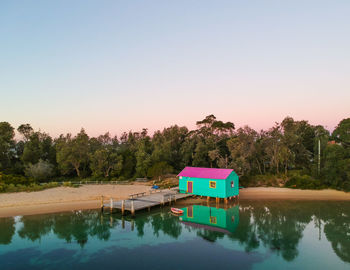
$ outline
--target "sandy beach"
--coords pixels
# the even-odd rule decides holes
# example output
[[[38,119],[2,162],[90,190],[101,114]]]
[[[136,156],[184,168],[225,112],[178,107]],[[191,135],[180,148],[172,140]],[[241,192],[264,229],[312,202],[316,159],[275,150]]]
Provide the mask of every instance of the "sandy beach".
[[[78,210],[99,208],[101,195],[107,200],[111,197],[116,200],[127,198],[130,194],[149,191],[151,186],[143,185],[85,185],[79,188],[63,187],[54,188],[36,192],[27,192],[0,194],[0,217],[37,214],[59,212],[74,210]],[[344,200],[350,201],[350,193],[346,193],[341,191],[331,190],[298,190],[282,188],[262,187],[248,188],[240,190],[240,200],[275,200]]]
[[[109,200],[111,197],[116,200],[127,198],[130,194],[148,191],[150,190],[150,186],[144,185],[84,185],[78,188],[66,187],[59,187],[36,192],[25,192],[0,194],[0,217],[11,216],[49,213],[73,210],[78,210],[100,208],[101,196],[104,196],[105,200]]]

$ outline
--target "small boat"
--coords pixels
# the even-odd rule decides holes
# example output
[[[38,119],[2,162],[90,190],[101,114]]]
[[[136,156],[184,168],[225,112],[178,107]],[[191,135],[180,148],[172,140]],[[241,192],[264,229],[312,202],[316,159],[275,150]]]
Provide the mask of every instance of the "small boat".
[[[171,211],[172,213],[180,215],[183,214],[184,211],[180,209],[176,208],[171,208]]]

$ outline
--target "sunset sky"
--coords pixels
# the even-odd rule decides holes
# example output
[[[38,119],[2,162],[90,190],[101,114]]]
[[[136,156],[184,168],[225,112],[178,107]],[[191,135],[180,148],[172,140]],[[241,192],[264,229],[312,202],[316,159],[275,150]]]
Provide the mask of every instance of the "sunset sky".
[[[0,121],[8,121],[16,128],[23,123],[29,123],[36,129],[40,129],[54,136],[68,132],[77,133],[83,126],[89,135],[94,136],[108,131],[120,135],[122,131],[148,129],[152,132],[174,124],[195,128],[195,122],[213,113],[220,120],[234,122],[237,128],[246,124],[256,129],[268,128],[288,115],[298,120],[308,120],[312,124],[321,124],[332,130],[339,121],[350,116],[350,0],[254,1],[199,1],[185,0],[181,1],[151,0],[136,1],[98,0],[24,1],[2,0],[0,6]]]

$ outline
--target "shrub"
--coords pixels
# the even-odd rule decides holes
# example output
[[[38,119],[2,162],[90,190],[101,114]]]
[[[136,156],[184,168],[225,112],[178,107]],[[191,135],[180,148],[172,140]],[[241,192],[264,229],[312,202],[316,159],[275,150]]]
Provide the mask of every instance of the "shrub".
[[[345,191],[350,192],[350,181],[347,181],[343,183],[341,187],[341,189]]]
[[[317,180],[308,175],[297,175],[297,174],[293,176],[286,182],[285,187],[303,189],[320,189],[324,188],[324,187],[319,180]]]
[[[261,186],[265,187],[267,186],[278,187],[284,184],[285,182],[285,176],[283,175],[277,175],[267,174],[265,175],[243,176],[239,178],[239,184],[240,186],[249,187],[253,187]]]
[[[20,184],[24,185],[29,184],[33,182],[33,179],[24,177],[25,176],[13,175],[7,175],[0,173],[0,182],[1,182],[8,185],[10,184],[14,184],[15,185]]]
[[[72,185],[73,184],[69,181],[70,182],[63,182],[63,186],[66,187],[71,187]]]
[[[6,188],[6,184],[2,182],[0,182],[0,193],[3,192],[5,192]]]
[[[159,177],[159,176],[170,173],[173,171],[173,167],[167,164],[167,163],[163,161],[161,162],[155,163],[152,167],[148,169],[147,176],[151,178]]]
[[[39,162],[35,164],[31,164],[27,166],[25,170],[25,174],[29,177],[31,177],[39,181],[44,180],[53,176],[54,172],[54,166],[48,162],[47,161],[39,160]]]

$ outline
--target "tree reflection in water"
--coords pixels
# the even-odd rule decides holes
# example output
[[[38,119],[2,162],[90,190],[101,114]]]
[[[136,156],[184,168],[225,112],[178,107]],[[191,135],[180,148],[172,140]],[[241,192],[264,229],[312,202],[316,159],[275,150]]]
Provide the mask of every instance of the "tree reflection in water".
[[[324,222],[324,232],[327,238],[331,243],[334,251],[343,261],[350,263],[350,207],[348,203],[342,202],[330,204],[320,211],[321,218]]]
[[[0,245],[7,245],[11,243],[13,235],[14,235],[15,231],[15,221],[13,217],[9,217],[11,218],[0,218]]]
[[[62,239],[68,243],[77,242],[82,248],[88,242],[89,238],[94,237],[102,241],[110,240],[112,230],[123,230],[123,224],[126,222],[136,227],[137,237],[142,238],[150,229],[155,237],[169,236],[174,239],[178,239],[184,232],[194,233],[206,241],[215,242],[225,238],[243,245],[247,252],[256,250],[262,246],[279,255],[286,261],[293,261],[298,255],[298,246],[307,225],[311,223],[317,228],[324,232],[326,239],[330,242],[335,253],[340,259],[346,262],[350,262],[350,202],[307,202],[275,201],[253,202],[241,201],[239,208],[239,224],[231,234],[184,226],[178,218],[171,215],[167,209],[158,212],[146,213],[139,213],[135,219],[128,217],[123,218],[117,214],[102,214],[95,210],[33,216],[25,216],[18,219],[19,224],[17,232],[20,238],[32,241],[40,241],[46,235],[53,233],[57,238]],[[16,232],[16,222],[14,218],[0,218],[0,245],[10,245],[13,237]]]
[[[285,260],[290,261],[296,258],[298,254],[297,246],[300,240],[303,236],[303,232],[306,226],[311,220],[312,213],[310,213],[308,207],[304,207],[293,202],[282,203],[277,201],[275,202],[266,202],[262,204],[241,204],[240,221],[236,234],[229,236],[233,239],[237,239],[246,246],[246,250],[250,251],[258,248],[261,244],[276,253],[281,255]]]

